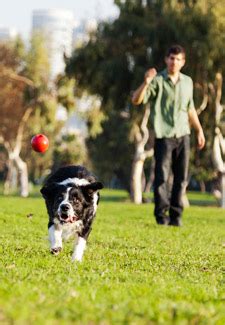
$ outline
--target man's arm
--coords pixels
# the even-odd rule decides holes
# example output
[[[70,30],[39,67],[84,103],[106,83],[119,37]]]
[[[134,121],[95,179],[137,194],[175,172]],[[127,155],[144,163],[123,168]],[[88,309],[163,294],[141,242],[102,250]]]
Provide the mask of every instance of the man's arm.
[[[152,68],[148,70],[147,71],[145,74],[144,81],[139,88],[135,91],[134,92],[132,96],[132,103],[135,105],[140,105],[143,101],[146,91],[148,87],[148,86],[156,75],[157,73],[156,69]]]
[[[188,113],[190,125],[195,129],[197,137],[198,144],[198,148],[201,150],[205,145],[205,139],[202,127],[201,125],[196,111],[195,108],[190,108],[192,109],[189,109]]]

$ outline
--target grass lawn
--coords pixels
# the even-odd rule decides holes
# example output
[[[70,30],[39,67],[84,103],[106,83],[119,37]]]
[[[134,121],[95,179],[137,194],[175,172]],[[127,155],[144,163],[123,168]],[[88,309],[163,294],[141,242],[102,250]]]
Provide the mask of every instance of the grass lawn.
[[[180,228],[156,226],[153,217],[153,203],[136,206],[128,202],[126,194],[122,192],[104,190],[83,263],[73,265],[70,260],[72,248],[72,242],[65,243],[63,252],[58,256],[50,256],[47,238],[47,218],[44,203],[40,196],[24,199],[17,197],[0,197],[0,324],[105,324],[225,324],[225,211],[215,206],[213,199],[206,196],[191,194],[190,199],[193,204],[203,202],[204,206],[193,205],[184,212],[184,226]],[[28,218],[27,214],[33,214],[33,218]]]

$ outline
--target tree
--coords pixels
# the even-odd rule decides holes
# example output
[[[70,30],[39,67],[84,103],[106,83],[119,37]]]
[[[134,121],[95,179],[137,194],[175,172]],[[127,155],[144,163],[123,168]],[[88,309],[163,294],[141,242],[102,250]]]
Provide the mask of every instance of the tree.
[[[141,39],[141,46],[138,50],[133,41],[132,29],[134,31],[136,27],[141,34],[135,14],[132,19],[124,14],[121,19],[116,20],[113,24],[104,23],[100,25],[97,35],[91,39],[87,45],[83,48],[76,50],[72,59],[68,61],[67,68],[68,75],[75,75],[78,86],[83,89],[87,89],[89,93],[99,95],[102,99],[102,109],[108,120],[102,123],[103,132],[94,139],[90,139],[89,143],[92,144],[92,153],[96,151],[95,158],[95,164],[103,177],[105,182],[109,183],[113,174],[121,180],[125,188],[129,189],[130,185],[130,177],[132,160],[132,148],[139,143],[135,143],[136,139],[141,136],[133,136],[134,132],[140,133],[139,121],[141,121],[140,116],[144,117],[142,109],[137,112],[130,112],[130,92],[133,88],[132,87],[133,78],[137,78],[133,73],[133,57],[132,50],[136,49],[136,55],[140,62],[139,69],[144,72],[143,61],[146,65],[146,47],[145,42]],[[99,162],[99,156],[104,156],[104,162]],[[148,34],[145,30],[142,39]]]
[[[48,54],[45,45],[45,41],[42,35],[34,33],[31,38],[29,47],[25,50],[21,41],[1,45],[0,54],[0,88],[1,86],[0,98],[2,119],[0,127],[0,141],[7,156],[7,162],[8,170],[4,188],[6,194],[10,193],[13,189],[17,187],[18,173],[21,175],[20,180],[21,196],[28,196],[28,167],[30,179],[35,181],[49,172],[55,162],[53,162],[53,155],[57,156],[57,149],[54,145],[58,140],[57,134],[61,132],[64,121],[58,120],[56,112],[60,104],[69,112],[73,110],[75,105],[74,94],[74,81],[63,75],[58,75],[55,80],[50,79]],[[30,141],[31,137],[38,133],[43,133],[47,135],[50,141],[50,146],[48,150],[44,155],[38,154],[31,150]],[[75,137],[72,142],[63,136],[60,141],[65,141],[61,147],[70,146],[77,144]],[[81,155],[77,159],[80,161],[86,159],[85,152],[81,154],[81,150],[76,156]],[[69,159],[75,154],[73,153],[66,157]]]
[[[146,105],[144,115],[141,122],[140,127],[136,122],[135,126],[137,128],[134,133],[135,140],[134,138],[135,147],[134,158],[133,158],[131,174],[131,183],[130,187],[131,193],[131,198],[134,203],[140,204],[143,200],[142,195],[143,189],[142,178],[144,170],[144,164],[146,159],[153,156],[153,147],[147,150],[146,145],[149,140],[149,130],[147,126],[150,114],[150,109],[149,105]]]
[[[179,43],[187,49],[187,64],[184,71],[193,77],[196,87],[196,99],[197,107],[201,107],[202,100],[205,96],[205,90],[212,83],[217,72],[224,71],[223,60],[220,59],[225,55],[224,42],[224,21],[223,17],[225,0],[218,3],[214,0],[208,1],[177,0],[155,1],[118,1],[114,1],[120,7],[120,16],[113,22],[100,24],[97,32],[84,47],[76,51],[68,62],[66,72],[71,76],[75,76],[78,86],[83,89],[87,89],[90,93],[99,95],[102,99],[101,108],[107,118],[107,123],[103,123],[103,134],[91,141],[96,152],[103,154],[108,163],[101,167],[101,171],[104,175],[108,170],[113,171],[115,163],[115,152],[117,152],[117,146],[121,144],[121,132],[117,138],[113,126],[116,125],[123,130],[124,151],[122,157],[117,155],[117,162],[116,166],[124,172],[128,169],[133,171],[133,180],[135,168],[128,165],[134,156],[133,166],[140,164],[140,170],[143,169],[142,155],[137,159],[137,153],[140,149],[145,153],[146,148],[141,149],[142,142],[138,140],[145,115],[145,108],[134,109],[130,105],[130,94],[143,80],[144,71],[151,66],[155,66],[159,71],[164,65],[164,57],[166,49],[173,43]],[[209,97],[205,108],[200,117],[208,140],[206,149],[201,153],[192,149],[192,170],[197,168],[194,162],[198,161],[201,166],[212,175],[213,169],[211,155],[214,129],[211,124],[213,112],[210,108],[210,103],[213,99],[212,93],[208,93]],[[107,143],[111,143],[114,138],[112,155],[107,153],[108,148],[103,146],[96,148],[99,143],[97,139],[107,135]],[[141,174],[139,170],[134,191],[139,187],[137,203],[140,203]],[[123,159],[126,155],[128,164],[124,164]],[[130,148],[134,151],[132,155]],[[95,162],[98,167],[99,162]]]
[[[52,170],[55,171],[59,168],[63,166],[75,164],[82,165],[87,165],[88,163],[86,147],[77,134],[73,132],[66,133],[61,135],[57,137],[55,144],[55,148],[53,152],[53,159]]]
[[[20,70],[22,61],[18,54],[18,46],[9,46],[1,45],[0,52],[1,52],[0,63],[0,86],[1,90],[0,95],[1,122],[0,129],[0,140],[6,151],[8,159],[7,166],[8,171],[4,187],[4,192],[7,194],[12,186],[17,183],[17,171],[19,172],[21,188],[21,196],[28,196],[28,181],[27,166],[20,156],[22,144],[22,139],[25,125],[32,111],[32,101],[26,101],[23,93],[32,91],[34,87],[33,82],[29,79],[15,72]]]

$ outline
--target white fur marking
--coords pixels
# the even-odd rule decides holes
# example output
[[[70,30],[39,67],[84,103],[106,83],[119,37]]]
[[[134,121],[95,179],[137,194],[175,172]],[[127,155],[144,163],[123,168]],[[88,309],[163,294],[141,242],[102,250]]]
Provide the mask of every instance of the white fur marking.
[[[97,210],[98,195],[97,193],[94,193],[93,197],[93,201],[94,213],[95,214]]]
[[[69,211],[67,212],[68,216],[68,217],[72,217],[74,215],[74,211],[72,206],[69,202],[69,192],[71,188],[70,186],[68,189],[67,187],[67,191],[66,196],[62,202],[60,204],[58,208],[58,215],[61,216],[61,205],[66,204],[70,205],[69,206]]]
[[[51,249],[58,248],[62,248],[62,229],[55,229],[55,226],[53,225],[49,228],[48,233],[49,231],[49,237],[50,245]]]
[[[59,183],[59,184],[63,185],[67,185],[69,183],[73,183],[78,186],[87,185],[91,183],[85,179],[75,178],[69,178],[65,180]]]
[[[82,260],[83,254],[86,247],[86,240],[84,238],[80,237],[78,237],[78,240],[76,246],[75,244],[75,248],[72,256],[72,261],[77,261],[81,262]]]
[[[59,225],[60,224],[60,220],[58,218],[54,218],[53,222],[55,225]]]
[[[63,225],[63,231],[62,236],[63,240],[67,241],[70,237],[75,236],[73,237],[77,236],[77,233],[83,230],[83,224],[82,220],[78,220],[73,223],[67,223]]]

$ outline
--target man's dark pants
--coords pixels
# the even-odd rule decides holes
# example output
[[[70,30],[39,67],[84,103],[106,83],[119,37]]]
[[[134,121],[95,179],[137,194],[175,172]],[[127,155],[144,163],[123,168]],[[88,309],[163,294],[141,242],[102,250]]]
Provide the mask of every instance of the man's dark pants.
[[[154,149],[155,159],[155,181],[154,185],[155,207],[155,211],[156,223],[161,224],[180,225],[180,221],[183,209],[182,197],[185,192],[187,184],[188,170],[190,151],[190,138],[188,134],[179,138],[169,138],[155,139],[155,145]],[[168,182],[171,175],[171,170],[173,175],[173,182],[172,189],[169,189],[169,186]]]

